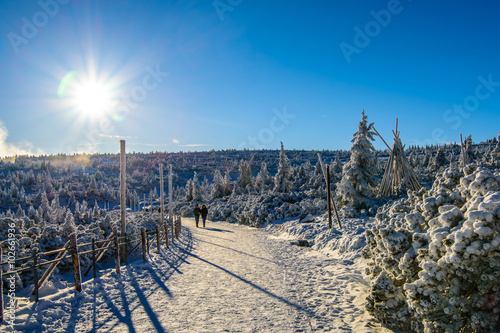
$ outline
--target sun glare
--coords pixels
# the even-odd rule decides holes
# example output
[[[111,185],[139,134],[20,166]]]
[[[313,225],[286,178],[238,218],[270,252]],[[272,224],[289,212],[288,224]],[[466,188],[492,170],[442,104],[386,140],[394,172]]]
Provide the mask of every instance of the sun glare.
[[[116,101],[116,93],[115,86],[112,81],[106,80],[95,75],[79,75],[74,71],[70,71],[64,76],[60,82],[57,93],[69,109],[77,113],[80,119],[96,119],[105,116],[112,116],[114,104]]]
[[[112,105],[112,95],[108,88],[104,85],[96,82],[85,82],[78,86],[76,89],[74,97],[74,101],[79,111],[85,115],[92,116],[96,116],[101,115],[109,111]]]

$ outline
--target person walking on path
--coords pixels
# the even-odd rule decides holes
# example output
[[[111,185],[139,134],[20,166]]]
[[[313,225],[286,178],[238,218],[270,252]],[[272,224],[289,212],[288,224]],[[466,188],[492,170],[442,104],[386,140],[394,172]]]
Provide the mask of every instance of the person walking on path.
[[[201,211],[200,211],[203,223],[203,227],[205,227],[207,217],[208,213],[208,209],[206,205],[204,203],[201,208]]]
[[[200,208],[199,208],[198,204],[196,204],[194,209],[193,211],[195,218],[196,226],[198,229],[199,220],[201,212]]]

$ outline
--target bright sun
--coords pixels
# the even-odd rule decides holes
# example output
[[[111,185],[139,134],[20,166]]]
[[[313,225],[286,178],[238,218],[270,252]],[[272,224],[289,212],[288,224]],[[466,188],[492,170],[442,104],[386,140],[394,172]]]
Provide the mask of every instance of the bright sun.
[[[94,82],[88,81],[89,82],[84,82],[75,87],[74,102],[79,111],[84,115],[92,117],[101,115],[110,111],[113,99],[111,92],[105,85],[98,82]]]

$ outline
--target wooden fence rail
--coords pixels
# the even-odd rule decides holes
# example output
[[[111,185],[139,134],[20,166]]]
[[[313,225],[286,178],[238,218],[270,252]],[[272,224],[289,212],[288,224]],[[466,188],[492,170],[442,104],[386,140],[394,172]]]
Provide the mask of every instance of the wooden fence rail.
[[[155,224],[155,230],[146,232],[145,228],[141,228],[138,235],[123,237],[119,237],[117,226],[114,227],[112,232],[106,239],[97,241],[92,237],[92,242],[88,243],[78,244],[76,233],[71,234],[68,241],[62,248],[40,253],[34,251],[31,257],[18,258],[14,260],[14,263],[19,262],[32,261],[31,266],[18,269],[14,271],[9,271],[10,274],[18,274],[30,270],[33,272],[33,289],[32,294],[36,303],[39,299],[38,291],[49,278],[59,263],[63,260],[71,258],[74,280],[75,289],[80,292],[82,291],[82,281],[80,267],[80,256],[90,254],[92,255],[92,263],[88,266],[83,275],[86,276],[92,268],[93,270],[93,278],[96,279],[96,265],[98,261],[102,259],[105,253],[109,248],[113,248],[116,268],[116,273],[120,275],[120,254],[121,248],[126,248],[126,244],[132,244],[137,242],[128,253],[129,255],[142,244],[142,259],[146,262],[149,254],[150,244],[156,240],[158,253],[161,248],[160,239],[163,238],[160,229]],[[3,294],[2,271],[1,267],[2,261],[2,251],[0,247],[0,322],[3,322]],[[172,228],[172,237],[179,237],[181,229],[181,216],[175,216]],[[57,254],[56,258],[48,261],[42,262],[39,260],[41,256],[48,256]],[[38,278],[39,268],[49,265],[40,278]],[[165,230],[164,235],[167,248],[168,248],[168,230]],[[91,250],[79,251],[79,247],[91,246]],[[101,247],[97,246],[102,243]],[[68,251],[70,254],[66,255]]]

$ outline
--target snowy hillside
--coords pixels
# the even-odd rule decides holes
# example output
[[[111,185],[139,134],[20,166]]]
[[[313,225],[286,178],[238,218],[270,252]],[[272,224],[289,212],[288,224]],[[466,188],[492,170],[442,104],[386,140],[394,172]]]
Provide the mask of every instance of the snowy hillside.
[[[127,234],[136,236],[142,226],[151,231],[159,224],[159,163],[174,165],[174,211],[186,218],[192,217],[194,204],[208,204],[210,221],[218,221],[234,234],[254,230],[267,241],[262,244],[277,251],[293,252],[300,260],[271,252],[264,256],[274,256],[297,270],[298,286],[321,292],[325,297],[289,295],[301,309],[306,308],[306,321],[318,330],[333,329],[358,330],[360,322],[366,331],[390,328],[419,332],[453,332],[460,329],[492,331],[498,329],[500,296],[495,283],[500,273],[496,264],[499,240],[499,167],[500,145],[497,139],[475,145],[468,137],[464,151],[457,145],[429,147],[410,147],[406,152],[410,164],[423,187],[418,191],[406,191],[404,187],[396,188],[397,195],[381,196],[378,190],[388,159],[388,152],[376,151],[371,144],[371,126],[363,114],[350,151],[330,152],[286,151],[283,145],[279,151],[231,151],[169,154],[163,153],[127,154]],[[6,263],[8,252],[14,250],[16,258],[28,258],[15,268],[29,268],[33,251],[51,251],[64,247],[70,234],[76,231],[79,244],[107,238],[119,220],[119,157],[108,155],[65,155],[1,159],[0,164],[0,242]],[[72,297],[70,278],[64,277],[72,268],[71,260],[64,259],[42,291],[49,298],[54,292],[72,304],[88,300],[91,282],[87,280],[84,293]],[[39,305],[31,304],[19,309],[19,318],[30,318],[37,306],[45,309],[46,316],[29,319],[24,325],[53,329],[47,321],[65,319],[69,310],[57,310],[66,303],[42,301]],[[328,228],[325,174],[319,158],[329,166],[334,200],[339,206],[342,228],[334,218],[332,230]],[[16,276],[15,289],[20,295],[33,285],[33,272],[29,270]],[[211,239],[192,237],[192,242],[209,242],[216,247],[232,247],[225,243],[223,227]],[[122,305],[107,311],[120,318],[126,298],[130,296],[121,295]],[[163,258],[151,257],[161,265],[171,264],[169,251]],[[103,270],[102,288],[114,289],[105,280],[113,273]],[[81,266],[86,268],[92,260],[88,253],[81,256]],[[286,326],[307,330],[313,327],[287,321]],[[259,291],[273,289],[265,279],[257,284]],[[347,313],[355,319],[336,321],[336,313]],[[299,240],[305,241],[309,247],[301,248],[289,245]],[[347,287],[352,292],[339,298],[330,292],[339,293]],[[125,269],[122,280],[132,282],[132,275]],[[109,250],[104,257],[104,264],[112,262],[112,254]],[[338,275],[357,287],[339,282]],[[316,282],[312,285],[303,277],[310,275]],[[186,233],[196,235],[197,231],[186,228]],[[54,259],[54,255],[42,258],[42,262]],[[307,261],[314,256],[317,267]],[[142,269],[148,264],[133,263]],[[185,249],[195,259],[202,258]],[[6,273],[10,268],[5,263],[2,268]],[[163,284],[156,280],[145,285]],[[295,306],[297,316],[304,312]],[[4,285],[11,283],[4,274]],[[349,306],[355,299],[358,308]],[[249,275],[248,282],[257,277]]]

